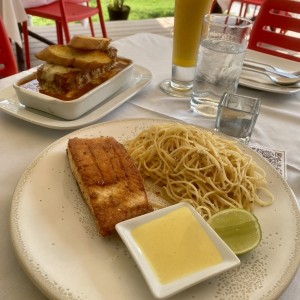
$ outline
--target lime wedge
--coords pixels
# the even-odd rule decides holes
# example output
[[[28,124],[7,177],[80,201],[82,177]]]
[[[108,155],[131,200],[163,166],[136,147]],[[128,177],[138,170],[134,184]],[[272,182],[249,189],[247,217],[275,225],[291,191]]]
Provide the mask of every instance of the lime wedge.
[[[257,218],[254,214],[244,209],[233,208],[221,211],[212,216],[208,221],[210,225],[223,240],[231,249],[236,255],[244,254],[252,250],[259,245],[261,240],[262,236],[261,228]]]

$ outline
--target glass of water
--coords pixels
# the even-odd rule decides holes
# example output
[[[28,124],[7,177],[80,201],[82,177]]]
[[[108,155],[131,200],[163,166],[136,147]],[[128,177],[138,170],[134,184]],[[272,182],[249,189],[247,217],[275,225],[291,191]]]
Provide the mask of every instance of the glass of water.
[[[252,27],[252,21],[248,19],[237,16],[222,14],[209,14],[204,17],[198,60],[193,85],[191,100],[190,102],[192,111],[207,117],[216,117],[216,114],[219,102],[224,92],[232,93],[236,93],[246,51]]]
[[[248,144],[254,128],[259,112],[261,103],[261,99],[246,96],[242,95],[225,93],[224,94],[218,106],[215,128],[215,131],[221,132],[225,134],[235,138],[246,144]]]

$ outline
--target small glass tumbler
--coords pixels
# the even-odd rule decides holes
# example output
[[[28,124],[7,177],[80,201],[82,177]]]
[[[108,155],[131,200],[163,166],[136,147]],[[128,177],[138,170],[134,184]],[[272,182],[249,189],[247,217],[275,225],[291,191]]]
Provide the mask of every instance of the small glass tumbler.
[[[218,108],[215,126],[215,131],[220,132],[235,138],[239,140],[245,144],[248,144],[251,136],[260,110],[261,100],[257,98],[254,98],[242,95],[225,93],[224,94],[218,106]]]

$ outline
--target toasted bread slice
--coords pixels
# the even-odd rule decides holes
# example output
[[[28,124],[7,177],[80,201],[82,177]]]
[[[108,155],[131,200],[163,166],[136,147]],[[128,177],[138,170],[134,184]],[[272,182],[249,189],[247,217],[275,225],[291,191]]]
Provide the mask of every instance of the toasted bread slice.
[[[117,55],[117,49],[110,47],[106,51],[96,50],[87,50],[79,49],[64,45],[51,45],[34,55],[39,59],[51,64],[63,66],[67,67],[71,67],[83,69],[92,69],[97,68],[103,65],[110,65],[114,63]]]
[[[87,36],[79,35],[74,35],[71,40],[68,44],[69,46],[80,49],[95,50],[105,50],[109,47],[111,40],[110,38],[100,38]]]
[[[118,143],[113,137],[101,137],[99,138],[90,138],[82,139],[78,138],[70,139],[68,143],[67,152],[72,171],[82,193],[83,197],[89,206],[98,226],[100,234],[104,237],[109,235],[115,232],[115,225],[120,222],[152,211],[153,210],[148,201],[144,186],[143,180],[133,161],[122,144]]]

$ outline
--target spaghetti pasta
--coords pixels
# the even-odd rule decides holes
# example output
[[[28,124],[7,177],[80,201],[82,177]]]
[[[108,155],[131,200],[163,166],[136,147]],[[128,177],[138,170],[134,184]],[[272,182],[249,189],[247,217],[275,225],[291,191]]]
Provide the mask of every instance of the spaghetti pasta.
[[[267,188],[265,171],[253,161],[251,156],[243,153],[234,141],[228,140],[212,132],[190,125],[178,123],[166,123],[153,126],[143,131],[134,139],[126,142],[125,146],[131,156],[135,161],[140,172],[145,179],[150,179],[154,185],[160,186],[163,192],[162,197],[172,203],[186,201],[190,203],[207,219],[215,213],[226,208],[235,207],[243,208],[252,211],[255,204],[263,206],[270,205],[275,198]],[[262,200],[261,192],[268,200]]]

